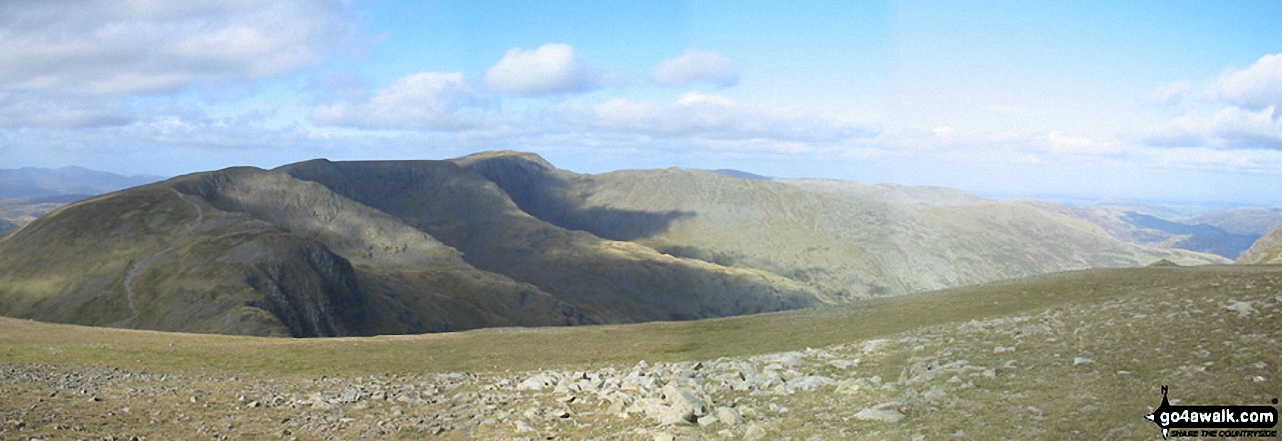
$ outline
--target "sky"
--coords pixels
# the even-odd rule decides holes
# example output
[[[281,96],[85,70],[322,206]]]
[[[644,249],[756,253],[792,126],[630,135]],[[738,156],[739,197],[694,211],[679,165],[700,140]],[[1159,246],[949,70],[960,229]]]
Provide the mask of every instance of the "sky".
[[[170,176],[242,165],[268,168],[314,158],[337,160],[447,159],[494,148],[536,152],[563,169],[584,173],[641,168],[731,168],[779,178],[807,177],[952,187],[996,197],[1117,199],[1282,206],[1282,1],[997,2],[993,1],[768,2],[732,1],[559,2],[270,0],[183,1],[141,0],[8,0],[0,3],[0,168],[76,166],[119,173]]]

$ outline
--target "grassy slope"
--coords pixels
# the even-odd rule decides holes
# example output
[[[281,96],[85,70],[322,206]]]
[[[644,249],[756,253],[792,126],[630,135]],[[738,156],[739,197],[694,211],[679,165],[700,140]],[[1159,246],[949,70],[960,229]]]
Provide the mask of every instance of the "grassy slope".
[[[968,205],[992,202],[992,200],[960,190],[945,187],[923,186],[907,186],[895,184],[877,184],[873,185],[847,181],[824,179],[792,179],[778,181],[780,182],[819,192],[849,196],[888,203],[914,205],[937,206]]]
[[[59,415],[54,421],[85,425],[85,434],[132,433],[167,439],[189,437],[196,426],[212,420],[234,434],[258,438],[277,436],[282,427],[313,420],[316,410],[282,408],[248,411],[235,394],[267,393],[274,384],[296,384],[303,395],[322,382],[338,390],[373,376],[419,382],[437,372],[470,371],[489,378],[491,373],[522,381],[544,368],[568,372],[608,366],[627,372],[639,360],[702,360],[814,347],[859,364],[851,371],[821,363],[798,368],[809,373],[897,382],[896,388],[821,389],[787,396],[723,393],[717,400],[769,411],[769,416],[752,424],[764,427],[766,438],[910,439],[921,433],[929,439],[1154,439],[1158,428],[1141,418],[1160,402],[1159,386],[1171,385],[1173,404],[1266,404],[1278,395],[1277,379],[1282,377],[1275,355],[1282,350],[1282,266],[1235,266],[1173,267],[1078,271],[982,286],[870,301],[844,307],[689,322],[534,329],[496,329],[417,336],[316,339],[274,339],[113,330],[0,319],[0,363],[56,363],[54,377],[80,366],[113,366],[151,374],[180,373],[199,380],[176,389],[166,384],[155,398],[162,406],[134,402],[132,414],[102,414],[129,402],[108,394],[102,403],[88,402],[73,390],[62,390],[54,400],[43,383],[0,383],[0,408],[20,416],[36,400],[41,412]],[[652,421],[578,412],[575,420],[538,433],[558,439],[650,439],[652,430],[718,439],[740,436],[716,434],[725,426],[656,427]],[[359,402],[325,414],[359,418],[399,418],[401,407],[391,401],[366,411]],[[851,419],[863,408],[894,401],[907,418],[896,424]],[[446,439],[514,439],[510,423],[445,433]],[[929,375],[931,366],[966,363],[990,374],[964,373],[959,384],[945,375]],[[452,412],[449,404],[405,407],[409,420]],[[69,433],[28,417],[37,427],[24,435]],[[145,422],[162,414],[193,420],[170,426]],[[404,427],[386,437],[420,438],[429,432]],[[531,401],[522,399],[498,407],[517,416]],[[351,431],[339,436],[372,437],[368,432]],[[592,400],[571,409],[593,410]],[[543,392],[544,406],[556,396]]]
[[[1023,280],[865,301],[846,306],[696,321],[556,328],[502,328],[442,334],[314,339],[276,339],[91,328],[0,318],[0,343],[4,361],[108,366],[180,373],[252,373],[266,375],[365,375],[376,373],[523,370],[605,362],[634,362],[638,360],[694,360],[820,347],[875,338],[929,326],[1039,311],[1047,308],[1093,304],[1121,298],[1138,298],[1167,290],[1197,285],[1205,287],[1208,281],[1282,276],[1282,267],[1258,266],[1222,266],[1214,267],[1141,268],[1079,271],[1035,277]]]

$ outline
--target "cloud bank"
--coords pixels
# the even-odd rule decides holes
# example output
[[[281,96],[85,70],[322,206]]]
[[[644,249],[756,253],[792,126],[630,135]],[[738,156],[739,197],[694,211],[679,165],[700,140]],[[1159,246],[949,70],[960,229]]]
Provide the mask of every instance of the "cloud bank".
[[[1242,70],[1231,70],[1224,73],[1219,78],[1210,88],[1210,92],[1219,99],[1234,105],[1255,110],[1267,107],[1282,107],[1282,54],[1263,56],[1249,68]]]
[[[354,29],[343,17],[345,3],[331,0],[199,1],[168,2],[99,0],[95,1],[50,0],[0,2],[0,83],[2,89],[90,94],[172,93],[195,83],[240,79],[260,79],[276,76],[313,64],[352,36]]]
[[[1261,57],[1250,67],[1240,70],[1227,70],[1216,79],[1203,86],[1198,93],[1193,93],[1190,81],[1181,81],[1159,87],[1153,94],[1159,101],[1170,103],[1188,97],[1222,107],[1210,115],[1190,109],[1179,116],[1148,130],[1144,137],[1145,144],[1161,147],[1204,147],[1216,149],[1244,150],[1257,149],[1282,150],[1282,114],[1278,110],[1282,105],[1282,53]]]

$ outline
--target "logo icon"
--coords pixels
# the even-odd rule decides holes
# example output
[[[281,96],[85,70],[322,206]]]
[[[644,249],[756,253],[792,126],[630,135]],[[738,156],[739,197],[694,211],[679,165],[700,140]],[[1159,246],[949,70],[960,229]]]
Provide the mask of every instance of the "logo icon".
[[[1274,427],[1277,422],[1278,410],[1271,406],[1244,406],[1222,405],[1200,406],[1182,406],[1171,405],[1168,400],[1168,386],[1164,385],[1160,389],[1163,395],[1161,405],[1150,414],[1146,415],[1145,419],[1152,421],[1161,428],[1163,439],[1167,439],[1171,434],[1171,429],[1265,429]],[[1230,437],[1269,435],[1261,432],[1268,432],[1275,436],[1277,431],[1205,430],[1200,431],[1194,430],[1188,431],[1176,430],[1175,436]]]

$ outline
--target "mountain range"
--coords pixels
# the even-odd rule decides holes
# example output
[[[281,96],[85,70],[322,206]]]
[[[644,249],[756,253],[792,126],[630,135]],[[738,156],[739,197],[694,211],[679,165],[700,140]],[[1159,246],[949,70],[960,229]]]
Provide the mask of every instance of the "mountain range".
[[[73,166],[54,169],[29,167],[18,169],[0,169],[0,199],[8,199],[70,195],[92,195],[131,187],[157,181],[163,178],[156,176],[125,176]]]
[[[1141,266],[1163,259],[1185,265],[1230,262],[1220,255],[1126,242],[1092,222],[1031,203],[993,201],[956,190],[811,180],[779,180],[687,169],[628,170],[592,175],[561,170],[534,154],[499,150],[443,161],[302,162],[268,170],[244,167],[192,174],[94,197],[65,206],[0,237],[0,314],[45,321],[155,330],[301,337],[437,332],[485,327],[567,325],[698,319],[802,308],[1084,268]]]

